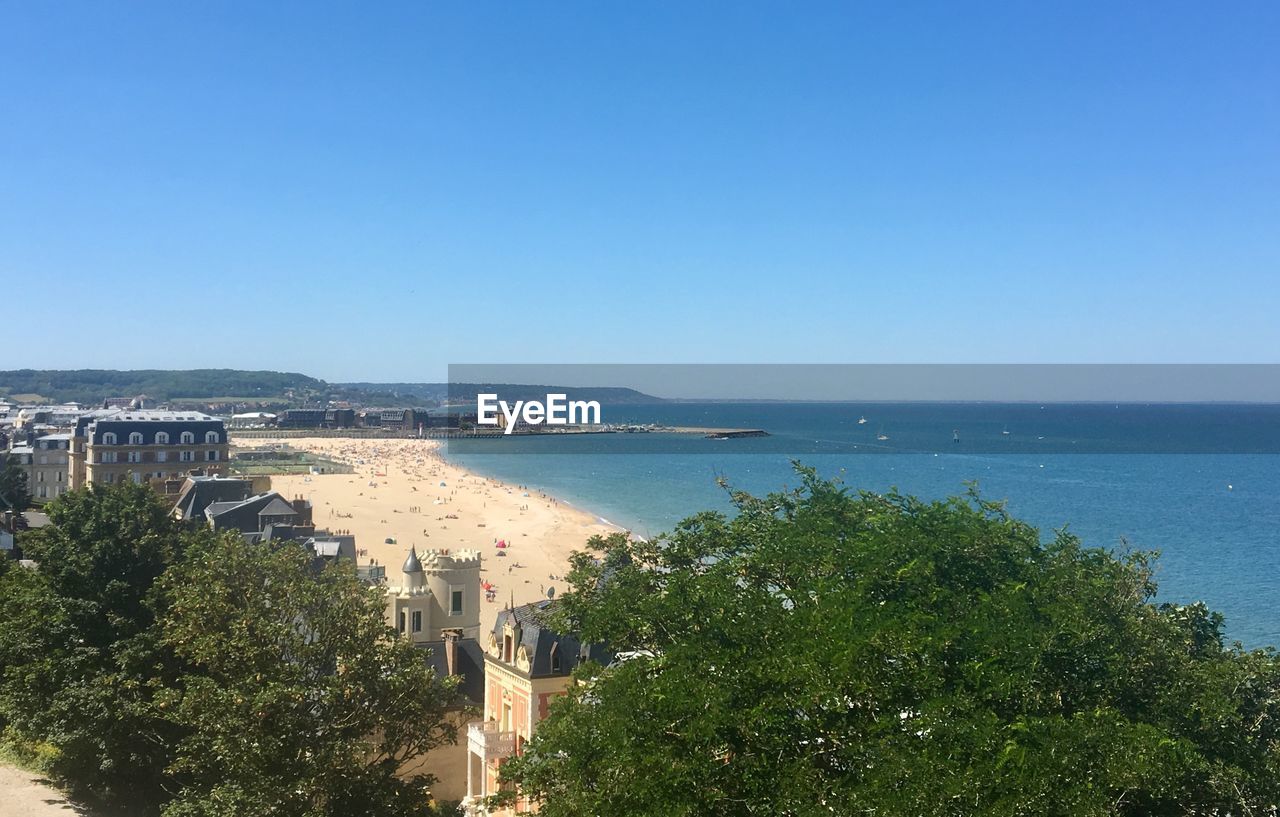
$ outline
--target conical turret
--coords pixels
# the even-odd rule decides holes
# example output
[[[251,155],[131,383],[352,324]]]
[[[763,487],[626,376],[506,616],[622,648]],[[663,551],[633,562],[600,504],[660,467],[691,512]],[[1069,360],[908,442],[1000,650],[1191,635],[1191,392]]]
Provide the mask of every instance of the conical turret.
[[[402,571],[405,576],[405,586],[412,588],[418,588],[423,586],[424,576],[423,568],[416,551],[416,547],[412,547],[410,553],[406,559],[402,567]]]

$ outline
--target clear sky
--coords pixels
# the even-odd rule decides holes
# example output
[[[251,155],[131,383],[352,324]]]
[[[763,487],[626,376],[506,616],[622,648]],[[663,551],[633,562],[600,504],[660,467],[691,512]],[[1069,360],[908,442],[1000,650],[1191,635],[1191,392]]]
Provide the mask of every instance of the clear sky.
[[[298,370],[330,380],[438,380],[457,362],[1277,362],[1280,340],[1280,3],[965,3],[177,3],[159,3],[0,3],[0,335],[5,367],[234,367]]]

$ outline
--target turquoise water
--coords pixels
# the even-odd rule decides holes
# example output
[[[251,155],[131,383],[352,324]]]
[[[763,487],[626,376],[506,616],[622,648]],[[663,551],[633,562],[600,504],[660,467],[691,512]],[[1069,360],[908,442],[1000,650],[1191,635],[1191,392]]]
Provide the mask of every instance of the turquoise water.
[[[1040,527],[1046,536],[1065,525],[1091,546],[1158,550],[1159,599],[1182,602],[1202,600],[1226,615],[1228,636],[1252,647],[1280,644],[1280,453],[1280,407],[1223,406],[1079,407],[907,405],[664,404],[618,408],[605,414],[608,421],[765,428],[772,437],[713,442],[696,436],[648,434],[516,437],[448,445],[448,457],[478,472],[537,487],[648,537],[668,529],[678,520],[702,509],[732,510],[718,477],[755,494],[796,485],[791,463],[795,458],[855,488],[883,491],[892,487],[930,499],[964,492],[966,482],[977,480],[984,497],[1006,500],[1012,513]],[[1178,453],[1207,449],[1218,453]]]

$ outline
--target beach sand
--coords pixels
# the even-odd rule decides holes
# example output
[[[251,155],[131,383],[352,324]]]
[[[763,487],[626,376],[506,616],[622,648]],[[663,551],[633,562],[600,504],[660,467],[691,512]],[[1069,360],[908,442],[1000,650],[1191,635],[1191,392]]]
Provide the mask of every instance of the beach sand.
[[[307,450],[354,466],[356,474],[271,476],[272,489],[291,499],[299,495],[311,501],[315,526],[354,533],[360,564],[384,564],[390,584],[400,583],[402,565],[410,549],[477,549],[483,556],[481,578],[495,585],[492,601],[481,595],[481,631],[491,629],[497,613],[513,600],[516,605],[544,599],[549,587],[560,593],[567,588],[563,578],[571,552],[584,549],[589,537],[621,530],[591,514],[548,495],[477,475],[441,458],[437,440],[410,439],[310,438],[272,439],[235,439],[231,441],[238,450],[286,445],[295,450]],[[494,545],[504,539],[510,547],[500,550]]]

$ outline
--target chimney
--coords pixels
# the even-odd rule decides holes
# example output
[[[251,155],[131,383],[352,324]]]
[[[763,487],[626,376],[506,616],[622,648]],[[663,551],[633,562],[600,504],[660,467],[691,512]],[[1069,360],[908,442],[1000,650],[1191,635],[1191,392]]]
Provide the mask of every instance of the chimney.
[[[455,629],[449,629],[442,632],[443,637],[447,676],[453,676],[457,674],[457,643],[459,631]]]

